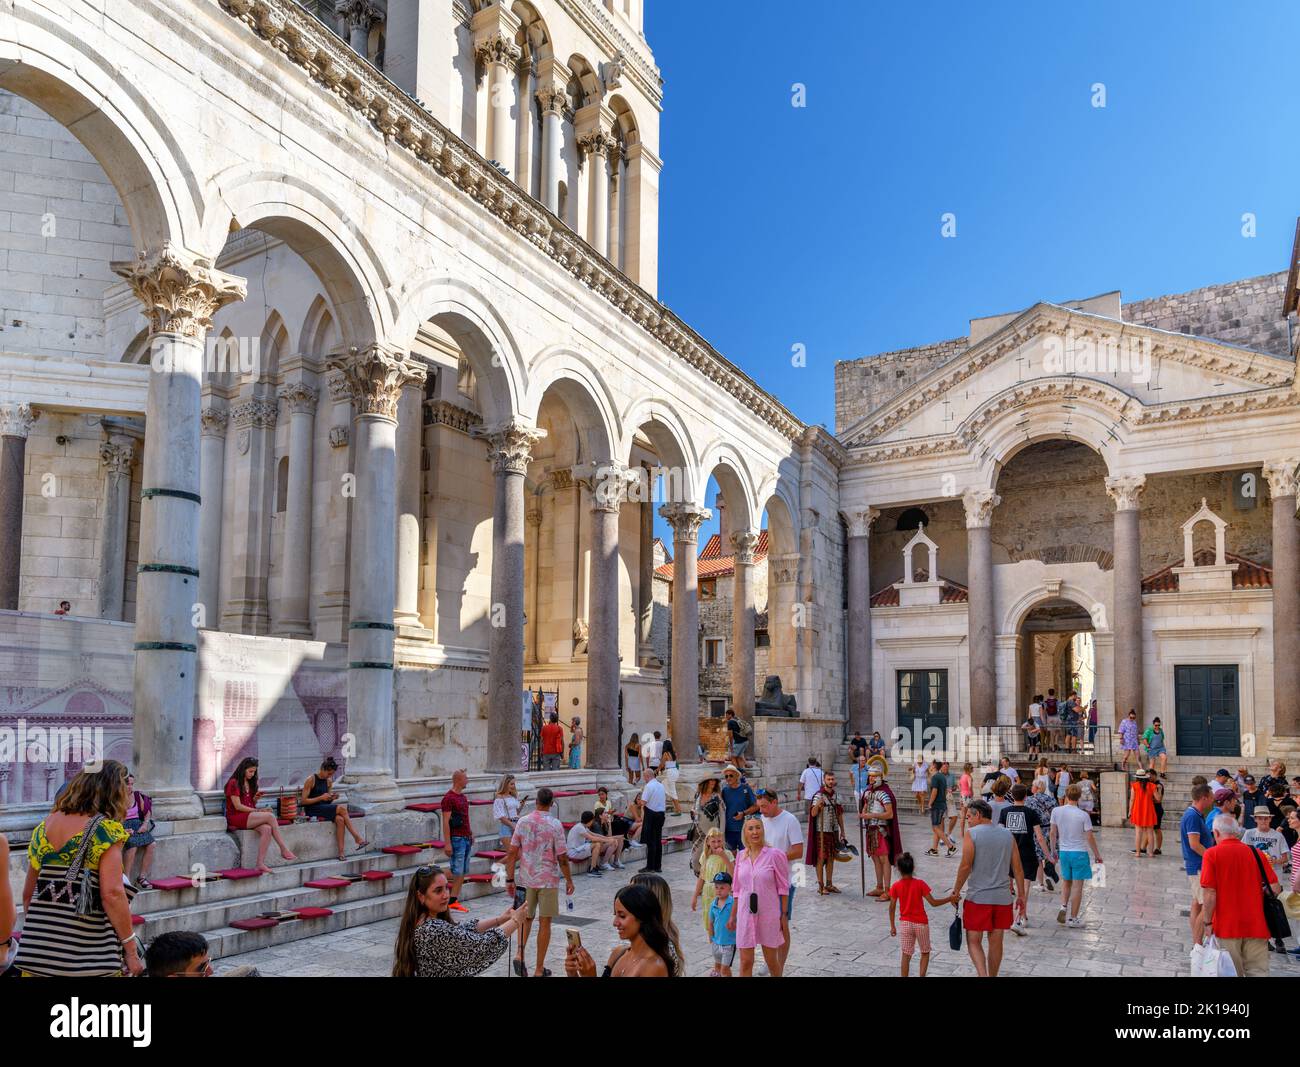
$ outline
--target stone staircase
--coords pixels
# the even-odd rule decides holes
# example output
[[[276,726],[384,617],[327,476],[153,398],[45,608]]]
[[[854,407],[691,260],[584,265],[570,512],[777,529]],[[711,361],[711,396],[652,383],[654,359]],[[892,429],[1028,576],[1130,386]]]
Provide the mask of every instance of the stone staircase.
[[[309,821],[279,828],[296,861],[285,863],[273,843],[266,858],[272,872],[251,878],[211,880],[182,888],[141,890],[131,904],[137,930],[146,941],[166,931],[187,930],[204,933],[215,956],[224,957],[399,916],[412,874],[423,864],[449,865],[442,847],[423,847],[416,853],[395,854],[382,851],[385,846],[442,841],[441,814],[406,810],[399,813],[354,819],[358,832],[371,841],[365,851],[357,852],[351,838],[345,838],[346,858],[338,861],[333,826]],[[250,831],[226,832],[224,816],[209,816],[183,822],[158,824],[151,880],[255,866],[259,835]],[[492,816],[491,798],[496,779],[467,788],[476,853],[500,850],[496,821]],[[505,889],[492,884],[495,858],[473,855],[462,895],[467,902]],[[328,908],[332,914],[315,918],[284,919],[272,926],[249,930],[232,927],[231,922],[306,907]],[[567,827],[597,800],[590,791],[557,798],[552,810]],[[683,836],[691,825],[683,793],[683,815],[668,814],[664,830],[664,853],[688,848]],[[26,866],[25,841],[12,840],[10,878],[19,902]],[[612,804],[621,810],[631,795],[631,786],[601,779],[610,788]],[[564,790],[567,783],[521,781],[520,793],[534,796],[540,783]],[[304,883],[328,878],[347,878],[347,884],[332,888],[313,888]],[[632,848],[623,855],[629,866],[640,865],[645,850]],[[433,802],[442,792],[432,788],[427,795],[408,796],[408,803]],[[568,789],[594,790],[591,774]],[[588,871],[589,861],[571,864],[575,877]],[[371,880],[362,877],[364,872],[385,872],[388,878]]]

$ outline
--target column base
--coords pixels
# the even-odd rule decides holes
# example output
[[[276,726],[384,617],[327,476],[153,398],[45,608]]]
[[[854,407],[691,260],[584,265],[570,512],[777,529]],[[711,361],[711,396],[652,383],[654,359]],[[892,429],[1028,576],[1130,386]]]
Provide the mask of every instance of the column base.
[[[310,640],[313,636],[310,626],[304,621],[281,621],[274,631],[273,636],[302,640]]]
[[[1295,773],[1295,768],[1300,768],[1300,736],[1275,735],[1271,739],[1267,748],[1266,755],[1268,759],[1281,759],[1289,769],[1288,773]]]
[[[191,788],[150,790],[153,818],[158,821],[174,822],[202,818],[204,814],[201,799]]]
[[[362,807],[368,814],[400,811],[404,808],[406,799],[390,774],[382,772],[346,772],[340,781],[340,790],[345,793],[348,803]]]

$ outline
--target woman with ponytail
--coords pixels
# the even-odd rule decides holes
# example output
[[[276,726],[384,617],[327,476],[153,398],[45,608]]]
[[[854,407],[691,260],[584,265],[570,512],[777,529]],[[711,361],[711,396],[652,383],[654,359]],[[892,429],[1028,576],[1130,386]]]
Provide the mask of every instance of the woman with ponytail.
[[[395,944],[392,975],[396,977],[473,977],[481,973],[501,957],[508,947],[510,938],[522,924],[524,910],[509,908],[498,917],[484,921],[472,920],[462,926],[455,922],[449,909],[450,887],[447,873],[437,866],[427,865],[419,868],[411,879]]]

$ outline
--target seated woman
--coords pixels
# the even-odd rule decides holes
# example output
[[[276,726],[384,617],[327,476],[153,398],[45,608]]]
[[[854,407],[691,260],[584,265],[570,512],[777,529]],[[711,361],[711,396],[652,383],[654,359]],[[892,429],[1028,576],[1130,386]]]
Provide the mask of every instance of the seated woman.
[[[353,824],[346,804],[337,804],[339,794],[331,789],[333,775],[337,773],[338,765],[332,756],[326,756],[318,771],[307,777],[303,784],[300,797],[304,814],[335,825],[338,860],[345,860],[344,832],[351,834],[358,850],[364,849],[368,842],[358,833]]]
[[[505,774],[498,785],[493,804],[493,814],[498,823],[498,833],[501,851],[508,851],[519,819],[522,804],[518,796],[516,779],[513,774]]]
[[[392,975],[396,977],[471,977],[482,973],[505,953],[511,938],[522,926],[525,915],[524,908],[508,908],[498,917],[486,920],[472,920],[463,926],[456,923],[449,908],[450,884],[447,874],[438,866],[428,865],[419,868],[411,879],[395,944]]]
[[[225,812],[228,830],[255,830],[260,836],[256,869],[269,873],[271,869],[265,862],[270,840],[274,839],[285,862],[295,862],[298,856],[288,850],[280,834],[277,819],[272,811],[256,808],[257,800],[263,795],[258,789],[258,759],[246,756],[238,765],[225,787]]]
[[[638,841],[644,820],[645,809],[641,799],[641,795],[639,791],[628,803],[625,818],[630,824],[625,835],[630,847],[640,848],[644,846]]]
[[[135,789],[134,776],[129,774],[127,778],[127,786],[131,793],[131,799],[122,825],[130,835],[125,844],[123,856],[123,873],[141,889],[152,889],[148,876],[153,857],[155,823],[151,816],[152,806],[151,798]],[[133,879],[131,873],[134,859],[137,852],[141,855],[138,876]]]

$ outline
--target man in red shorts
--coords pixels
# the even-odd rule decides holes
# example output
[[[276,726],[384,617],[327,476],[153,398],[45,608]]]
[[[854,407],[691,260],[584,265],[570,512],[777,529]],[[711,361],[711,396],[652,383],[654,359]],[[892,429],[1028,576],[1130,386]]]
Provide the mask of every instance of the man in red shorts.
[[[979,977],[997,977],[1001,962],[1004,934],[1012,925],[1014,913],[1025,914],[1027,898],[1023,868],[1013,835],[1006,827],[992,824],[992,809],[986,801],[975,800],[968,807],[967,830],[964,835],[962,857],[952,895],[956,899],[969,880],[969,887],[963,911],[963,925],[966,929],[968,952]],[[1008,879],[1009,870],[1015,885],[1014,897]],[[987,954],[984,945],[985,932],[988,936]]]

